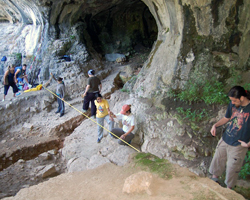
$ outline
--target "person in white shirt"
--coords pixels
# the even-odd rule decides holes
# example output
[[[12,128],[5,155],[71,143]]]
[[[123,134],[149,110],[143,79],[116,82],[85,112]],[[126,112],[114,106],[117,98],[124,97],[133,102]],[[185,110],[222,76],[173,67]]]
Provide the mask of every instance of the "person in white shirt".
[[[122,120],[122,123],[123,127],[121,128],[113,128],[111,132],[117,136],[122,139],[117,142],[122,145],[126,145],[127,144],[122,141],[123,140],[130,144],[132,139],[134,138],[134,133],[132,133],[135,127],[135,118],[133,114],[131,112],[131,105],[128,105],[126,104],[122,106],[122,109],[119,114],[114,115],[112,112],[111,115],[112,116],[119,119],[120,120]]]

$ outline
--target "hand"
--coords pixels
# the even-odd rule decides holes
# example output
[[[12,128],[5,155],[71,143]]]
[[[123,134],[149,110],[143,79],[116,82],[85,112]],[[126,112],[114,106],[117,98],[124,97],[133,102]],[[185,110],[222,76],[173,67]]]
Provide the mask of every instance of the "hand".
[[[237,141],[240,142],[242,147],[247,147],[248,149],[248,144],[243,141],[239,140]]]
[[[126,136],[125,135],[124,133],[123,136],[122,134],[120,138],[124,140]]]
[[[215,125],[213,125],[210,131],[213,136],[216,136],[216,129]]]
[[[61,99],[64,101],[64,98]]]

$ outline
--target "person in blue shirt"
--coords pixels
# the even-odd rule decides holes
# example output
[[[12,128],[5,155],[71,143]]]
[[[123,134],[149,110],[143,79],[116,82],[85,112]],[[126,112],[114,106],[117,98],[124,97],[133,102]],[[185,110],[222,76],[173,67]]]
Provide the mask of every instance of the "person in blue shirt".
[[[15,68],[15,74],[14,79],[17,85],[18,81],[19,80],[23,82],[23,79],[29,84],[26,72],[26,69],[27,65],[25,64],[24,63],[22,67],[20,66]]]

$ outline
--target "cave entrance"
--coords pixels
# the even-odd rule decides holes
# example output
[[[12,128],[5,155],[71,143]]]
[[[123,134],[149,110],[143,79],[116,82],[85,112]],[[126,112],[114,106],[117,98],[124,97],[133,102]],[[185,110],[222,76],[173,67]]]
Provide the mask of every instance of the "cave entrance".
[[[102,55],[113,53],[124,53],[122,54],[131,53],[129,54],[147,50],[150,51],[154,42],[157,38],[158,30],[156,22],[148,7],[140,0],[128,0],[124,1],[121,1],[120,4],[114,6],[106,10],[104,10],[94,15],[86,15],[84,20],[87,26],[85,30],[88,35],[85,39],[84,42],[89,50],[91,49]],[[91,41],[86,41],[86,38],[90,38]]]

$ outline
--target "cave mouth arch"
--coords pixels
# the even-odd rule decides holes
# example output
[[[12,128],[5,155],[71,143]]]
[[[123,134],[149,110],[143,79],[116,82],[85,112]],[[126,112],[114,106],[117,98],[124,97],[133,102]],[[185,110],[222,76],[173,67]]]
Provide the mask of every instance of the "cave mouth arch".
[[[83,34],[83,41],[86,45],[87,49],[91,49],[97,53],[103,55],[113,53],[133,53],[142,51],[146,49],[150,51],[154,42],[157,40],[158,30],[156,22],[148,7],[140,0],[121,1],[120,4],[113,6],[94,15],[90,14],[84,16],[85,27],[85,31]],[[87,40],[88,37],[91,41]]]

